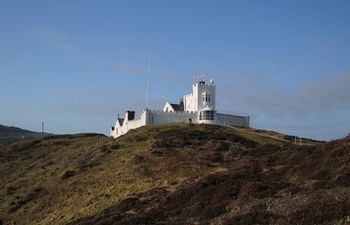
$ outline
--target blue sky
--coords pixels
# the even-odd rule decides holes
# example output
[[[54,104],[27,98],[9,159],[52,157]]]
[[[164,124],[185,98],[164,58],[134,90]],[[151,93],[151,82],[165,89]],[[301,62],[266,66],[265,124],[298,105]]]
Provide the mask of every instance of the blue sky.
[[[117,113],[122,114],[128,109],[140,110],[145,106],[146,75],[149,51],[152,51],[150,98],[150,108],[159,108],[168,100],[175,102],[190,91],[194,76],[203,73],[208,79],[215,78],[217,85],[217,109],[222,112],[251,115],[252,126],[297,135],[326,140],[343,137],[350,132],[350,2],[346,0],[312,1],[287,0],[283,1],[207,1],[203,0],[115,1],[35,1],[1,0],[0,5],[0,123],[40,131],[41,121],[45,121],[47,132],[59,133],[96,132],[108,134],[108,129],[114,122]]]

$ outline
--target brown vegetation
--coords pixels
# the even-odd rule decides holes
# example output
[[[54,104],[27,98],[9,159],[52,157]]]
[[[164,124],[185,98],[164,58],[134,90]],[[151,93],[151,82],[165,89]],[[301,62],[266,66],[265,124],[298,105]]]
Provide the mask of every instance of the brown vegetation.
[[[7,146],[1,152],[0,159],[5,162],[0,168],[1,183],[0,188],[0,218],[7,224],[66,224],[212,224],[347,224],[350,220],[350,137],[326,143],[304,139],[305,145],[295,145],[279,134],[279,139],[271,138],[252,129],[202,125],[165,125],[139,128],[116,140],[96,135],[65,136],[49,137],[34,143],[30,142]]]

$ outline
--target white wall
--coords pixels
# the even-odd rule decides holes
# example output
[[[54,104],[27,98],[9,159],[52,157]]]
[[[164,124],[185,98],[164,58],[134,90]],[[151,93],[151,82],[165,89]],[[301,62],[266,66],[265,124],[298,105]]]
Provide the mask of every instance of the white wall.
[[[198,111],[204,108],[208,105],[210,107],[214,110],[215,110],[215,98],[216,98],[215,94],[215,90],[216,88],[214,84],[210,85],[206,84],[196,83],[194,87],[194,91],[196,96],[197,96],[196,110]],[[211,95],[211,101],[209,102],[203,102],[202,97],[203,93],[206,93]]]
[[[196,112],[203,108],[205,108],[207,104],[210,107],[214,110],[215,110],[216,98],[216,87],[214,83],[210,84],[204,84],[200,82],[198,82],[192,85],[192,93],[184,96],[183,98],[184,104],[184,110],[187,111],[192,112]],[[202,94],[207,91],[207,94],[210,94],[211,101],[209,102],[203,102],[202,98]]]
[[[190,94],[185,95],[183,99],[184,105],[184,111],[189,112],[194,112],[195,110],[195,100],[193,95],[192,93]]]
[[[167,112],[155,110],[151,110],[147,109],[142,112],[141,116],[137,119],[129,121],[127,119],[127,115],[125,115],[124,121],[122,125],[123,126],[120,126],[118,120],[116,123],[114,133],[112,130],[111,132],[111,136],[115,137],[115,138],[120,136],[126,134],[129,130],[138,128],[147,125],[154,124],[177,123],[188,123],[190,118],[191,119],[193,123],[197,123],[197,117],[198,119],[197,113],[183,112]]]
[[[251,126],[250,125],[250,117],[248,116],[243,116],[231,115],[227,114],[217,113],[217,122],[218,124],[233,125],[247,127]]]
[[[155,110],[150,110],[149,113],[148,120],[147,124],[152,124],[171,123],[184,123],[189,122],[189,119],[192,119],[192,122],[195,123],[197,122],[197,113],[185,112],[167,112]]]
[[[130,129],[135,129],[146,125],[146,114],[147,114],[146,110],[144,110],[138,119],[130,120],[130,122],[127,118],[127,114],[125,114],[125,115],[124,121],[122,125],[120,125],[117,119],[115,126],[114,131],[111,131],[111,136],[115,137],[115,138],[127,133]]]
[[[163,111],[166,112],[174,112],[174,110],[172,106],[171,106],[169,102],[167,102],[163,108]]]
[[[250,120],[250,116],[241,116],[233,115],[218,113],[216,115],[216,120],[210,121],[198,121],[198,112],[166,112],[158,110],[153,110],[145,109],[141,114],[139,118],[134,120],[128,121],[127,119],[127,115],[125,115],[125,119],[121,127],[117,120],[114,131],[111,131],[111,136],[115,137],[115,138],[127,133],[131,129],[135,129],[147,125],[155,124],[178,123],[188,123],[190,118],[192,121],[192,123],[200,123],[215,124],[234,125],[238,126],[249,127]]]

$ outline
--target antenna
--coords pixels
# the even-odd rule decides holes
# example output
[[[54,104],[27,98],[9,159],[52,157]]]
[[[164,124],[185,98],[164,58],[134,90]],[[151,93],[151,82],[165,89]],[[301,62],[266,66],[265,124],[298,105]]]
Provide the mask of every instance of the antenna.
[[[205,81],[205,76],[202,72],[202,74],[200,74],[200,79],[201,81]]]
[[[41,125],[42,125],[41,128],[42,128],[41,131],[43,137],[44,135],[44,123],[43,121]]]
[[[198,74],[194,77],[194,79],[196,83],[203,81],[205,81],[205,75],[202,73]]]
[[[148,56],[148,60],[147,75],[146,73],[147,78],[147,82],[146,95],[146,110],[148,107],[149,91],[150,75],[151,58],[151,52],[150,50]]]

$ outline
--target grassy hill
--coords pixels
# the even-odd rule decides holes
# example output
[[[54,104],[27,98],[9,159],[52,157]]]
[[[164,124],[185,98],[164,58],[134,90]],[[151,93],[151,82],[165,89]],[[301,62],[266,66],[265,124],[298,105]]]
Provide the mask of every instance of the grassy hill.
[[[5,126],[0,124],[0,144],[5,144],[12,143],[25,140],[31,140],[40,137],[42,137],[42,133],[40,132],[35,132],[19,128],[10,126]]]
[[[5,224],[166,224],[346,224],[350,211],[350,137],[326,143],[303,139],[303,145],[295,145],[291,137],[277,133],[244,128],[235,128],[222,126],[177,124],[173,125],[150,126],[137,129],[117,139],[113,139],[97,134],[85,134],[52,136],[37,140],[6,145],[0,149],[0,219]]]

